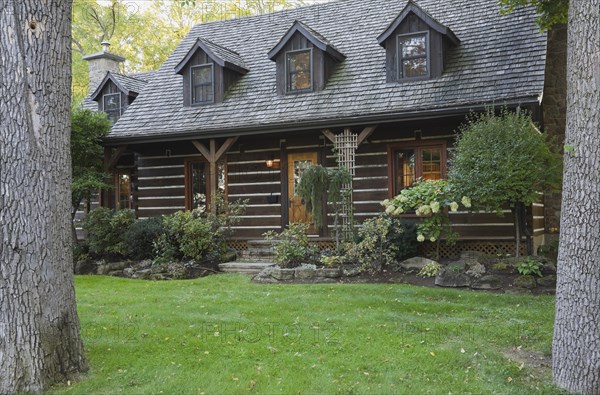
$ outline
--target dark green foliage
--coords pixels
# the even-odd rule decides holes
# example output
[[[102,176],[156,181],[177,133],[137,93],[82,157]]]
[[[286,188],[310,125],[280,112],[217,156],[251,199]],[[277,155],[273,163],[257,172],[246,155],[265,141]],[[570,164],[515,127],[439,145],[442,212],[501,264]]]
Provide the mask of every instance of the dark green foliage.
[[[135,213],[131,210],[120,210],[116,212],[106,208],[97,208],[86,215],[83,221],[83,227],[85,231],[90,252],[98,256],[110,256],[112,255],[123,256],[127,253],[123,236],[129,228],[135,221]]]
[[[72,167],[72,199],[73,213],[77,211],[81,201],[85,199],[89,201],[93,192],[103,188],[111,188],[105,182],[107,176],[103,171],[103,148],[100,144],[100,139],[106,135],[110,129],[111,124],[104,113],[80,108],[73,108],[71,116],[71,145]]]
[[[159,236],[163,232],[162,217],[156,217],[152,218],[135,221],[124,234],[125,250],[128,257],[135,260],[140,260],[152,258],[153,243]]]
[[[401,261],[418,255],[418,245],[415,241],[417,237],[417,223],[413,220],[397,218],[391,218],[391,227],[388,232],[388,242],[396,246],[396,261]]]
[[[506,14],[512,12],[518,7],[528,6],[531,5],[535,6],[538,14],[537,21],[538,25],[544,30],[549,29],[554,25],[567,23],[568,15],[569,0],[499,0],[501,7],[501,13]]]
[[[464,195],[470,197],[474,208],[499,213],[507,204],[513,208],[520,203],[528,205],[539,199],[538,191],[560,188],[561,166],[560,156],[551,152],[544,136],[534,126],[529,115],[523,111],[513,112],[503,109],[497,117],[491,109],[481,114],[470,115],[467,123],[463,125],[450,164],[449,177],[453,186]]]
[[[305,168],[297,188],[297,194],[304,199],[306,208],[311,212],[312,218],[316,227],[319,228],[324,225],[323,211],[323,198],[327,195],[327,201],[331,203],[337,216],[344,201],[345,196],[342,188],[344,184],[350,183],[352,178],[349,172],[344,168],[328,169],[320,165],[316,165]]]
[[[288,228],[279,233],[272,231],[266,232],[264,235],[265,239],[273,242],[275,253],[275,259],[281,268],[291,268],[299,266],[304,263],[314,264],[318,262],[318,252],[315,246],[310,245],[309,240],[307,235],[308,225],[301,223],[291,223]]]

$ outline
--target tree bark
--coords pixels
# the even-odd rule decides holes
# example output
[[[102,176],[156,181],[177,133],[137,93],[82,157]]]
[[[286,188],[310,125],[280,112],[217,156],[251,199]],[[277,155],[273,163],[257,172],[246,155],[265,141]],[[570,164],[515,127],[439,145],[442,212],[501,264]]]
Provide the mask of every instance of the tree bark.
[[[71,164],[69,146],[70,130],[71,0],[0,0],[0,330],[0,394],[39,393],[53,383],[65,381],[86,370],[73,284],[70,221],[70,190]]]
[[[553,375],[555,384],[572,392],[587,394],[600,394],[600,388],[600,108],[600,0],[570,1],[568,29],[567,119],[565,156],[556,300],[556,310],[553,347]]]

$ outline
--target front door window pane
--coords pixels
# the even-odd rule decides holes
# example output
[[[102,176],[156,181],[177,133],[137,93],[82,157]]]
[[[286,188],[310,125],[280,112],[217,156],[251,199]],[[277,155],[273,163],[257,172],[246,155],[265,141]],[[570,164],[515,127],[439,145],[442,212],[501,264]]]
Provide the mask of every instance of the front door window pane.
[[[297,191],[297,187],[304,171],[306,169],[312,165],[312,161],[310,160],[295,160],[294,163],[294,190],[293,192],[294,196],[298,196]]]

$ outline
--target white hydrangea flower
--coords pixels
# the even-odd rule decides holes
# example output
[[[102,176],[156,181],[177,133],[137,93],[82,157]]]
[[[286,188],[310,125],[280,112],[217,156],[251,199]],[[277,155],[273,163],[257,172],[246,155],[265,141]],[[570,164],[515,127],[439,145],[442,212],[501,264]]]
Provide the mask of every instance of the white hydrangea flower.
[[[405,203],[409,200],[408,199],[406,196],[402,195],[400,195],[399,199],[401,203]]]
[[[435,236],[434,238],[433,235],[430,239],[431,242],[435,242],[437,240]]]
[[[394,215],[399,215],[403,213],[403,210],[401,206],[400,206],[396,208],[394,212]]]
[[[424,205],[418,208],[420,209],[421,215],[427,215],[431,213],[431,207],[428,205]]]
[[[419,242],[423,242],[425,239],[424,235],[420,234],[417,237],[417,241]]]
[[[469,197],[463,196],[461,200],[461,202],[465,207],[470,208],[471,206],[471,199]]]
[[[435,201],[430,204],[431,211],[434,213],[438,213],[440,209],[440,205],[439,202]]]
[[[450,203],[450,210],[451,212],[455,212],[457,211],[459,206],[457,202],[454,201]]]
[[[381,205],[386,207],[389,206],[390,202],[390,200],[389,199],[385,199],[381,204]]]
[[[389,205],[389,207],[388,205],[385,211],[386,214],[392,214],[394,212],[395,208],[393,205]]]

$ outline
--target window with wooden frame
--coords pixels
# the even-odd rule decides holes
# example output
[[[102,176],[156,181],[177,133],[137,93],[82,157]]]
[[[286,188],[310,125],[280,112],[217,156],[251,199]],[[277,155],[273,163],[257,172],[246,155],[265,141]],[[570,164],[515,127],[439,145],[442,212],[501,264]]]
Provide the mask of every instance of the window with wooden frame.
[[[415,34],[401,34],[397,36],[398,80],[421,78],[426,78],[430,76],[429,68],[429,32],[420,32]]]
[[[204,65],[192,66],[190,74],[191,82],[191,104],[208,104],[214,102],[214,79],[213,64],[202,64]]]
[[[411,187],[417,179],[431,180],[446,179],[446,160],[447,158],[445,141],[416,141],[409,144],[397,145],[389,146],[388,151],[389,188],[390,196],[398,195],[401,190]]]
[[[104,94],[102,97],[103,111],[108,115],[108,119],[113,123],[117,122],[120,117],[121,113],[121,93],[111,93],[109,94]]]
[[[312,91],[312,49],[303,49],[305,50],[290,51],[286,53],[286,86],[287,92],[297,92]]]
[[[130,172],[126,170],[123,170],[115,172],[114,177],[114,183],[115,187],[114,191],[115,205],[115,209],[133,209],[132,181]]]
[[[207,211],[210,204],[210,166],[209,162],[202,159],[190,159],[185,161],[185,206],[187,210],[201,209],[203,211]],[[217,162],[217,191],[226,196],[226,167],[224,162]]]

